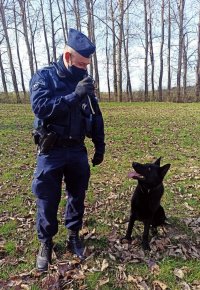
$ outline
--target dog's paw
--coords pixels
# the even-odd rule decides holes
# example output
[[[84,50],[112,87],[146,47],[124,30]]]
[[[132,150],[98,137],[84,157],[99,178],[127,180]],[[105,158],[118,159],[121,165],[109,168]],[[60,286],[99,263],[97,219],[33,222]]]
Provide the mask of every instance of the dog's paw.
[[[120,239],[120,242],[123,244],[129,243],[129,244],[132,242],[132,238],[130,237],[125,237],[127,236],[123,237]]]
[[[151,251],[151,249],[148,241],[142,241],[142,247],[144,251]]]

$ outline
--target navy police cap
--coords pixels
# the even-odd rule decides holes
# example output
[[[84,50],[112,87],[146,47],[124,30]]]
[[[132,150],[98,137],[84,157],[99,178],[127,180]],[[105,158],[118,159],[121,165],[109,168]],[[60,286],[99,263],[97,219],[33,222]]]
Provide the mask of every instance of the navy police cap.
[[[82,33],[81,32],[71,28],[69,29],[68,40],[67,45],[74,49],[75,51],[81,55],[86,58],[88,58],[94,53],[95,49],[95,45],[90,41],[88,37],[87,37]]]

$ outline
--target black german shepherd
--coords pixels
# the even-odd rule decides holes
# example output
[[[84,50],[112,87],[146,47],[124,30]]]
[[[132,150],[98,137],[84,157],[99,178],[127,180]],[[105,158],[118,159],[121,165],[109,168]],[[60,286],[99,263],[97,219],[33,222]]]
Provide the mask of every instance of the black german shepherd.
[[[144,224],[144,230],[142,238],[142,246],[144,250],[150,250],[149,241],[148,242],[149,232],[150,226],[152,226],[152,231],[155,235],[157,232],[157,227],[164,224],[166,219],[165,213],[163,208],[160,204],[161,198],[164,192],[163,179],[169,169],[171,165],[167,164],[161,167],[160,168],[160,163],[161,157],[153,163],[142,164],[133,162],[132,166],[134,170],[133,172],[129,173],[129,177],[138,180],[138,184],[133,194],[131,202],[131,211],[130,218],[126,235],[122,240],[125,239],[131,241],[131,236],[133,227],[136,220],[142,221]]]

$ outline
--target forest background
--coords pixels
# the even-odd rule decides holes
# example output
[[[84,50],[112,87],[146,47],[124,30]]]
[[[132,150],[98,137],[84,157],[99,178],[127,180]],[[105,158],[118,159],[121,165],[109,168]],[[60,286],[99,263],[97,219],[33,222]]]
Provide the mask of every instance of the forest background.
[[[200,100],[200,0],[145,0],[141,1],[131,0],[108,0],[104,1],[94,0],[0,0],[0,102],[23,102],[28,101],[28,84],[31,77],[37,69],[47,65],[59,58],[67,41],[68,31],[70,27],[76,28],[89,36],[96,45],[97,49],[90,67],[90,73],[96,81],[98,97],[102,100],[117,101],[162,101],[191,102]]]

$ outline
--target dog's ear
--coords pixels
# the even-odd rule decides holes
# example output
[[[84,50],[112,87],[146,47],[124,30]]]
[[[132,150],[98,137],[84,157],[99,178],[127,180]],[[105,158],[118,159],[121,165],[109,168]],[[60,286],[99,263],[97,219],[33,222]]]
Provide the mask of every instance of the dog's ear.
[[[161,157],[160,157],[153,163],[156,165],[160,166]]]
[[[160,167],[160,173],[162,178],[164,178],[164,177],[169,169],[171,165],[172,164],[165,164],[164,166]]]

